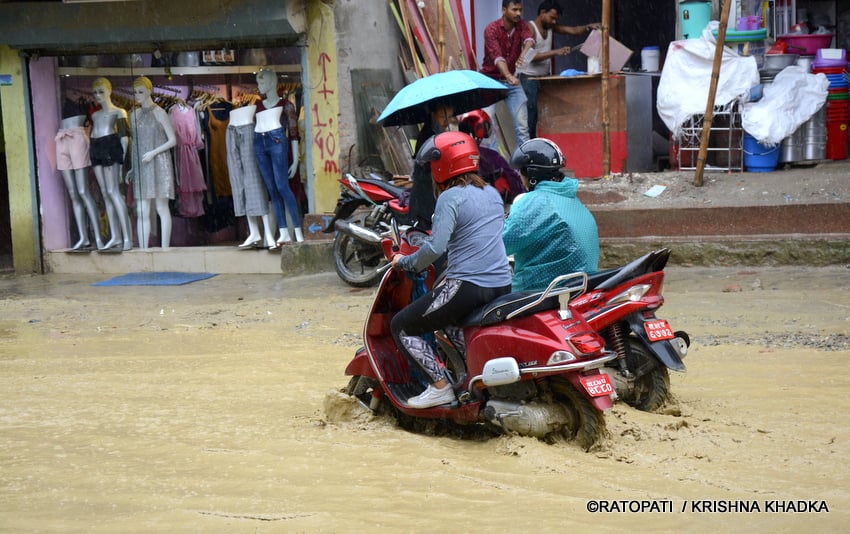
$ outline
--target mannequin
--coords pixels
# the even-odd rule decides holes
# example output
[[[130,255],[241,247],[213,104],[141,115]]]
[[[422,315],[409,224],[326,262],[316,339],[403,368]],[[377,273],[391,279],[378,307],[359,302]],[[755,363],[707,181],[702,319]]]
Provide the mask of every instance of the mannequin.
[[[296,241],[303,242],[299,208],[298,203],[289,185],[289,180],[294,176],[298,166],[297,156],[298,152],[297,140],[291,140],[293,129],[297,129],[293,112],[283,115],[284,109],[291,110],[292,106],[277,94],[277,74],[268,69],[261,69],[256,76],[259,92],[265,97],[257,106],[256,122],[254,138],[255,153],[259,167],[269,193],[280,233],[276,245],[282,245],[291,241],[286,215],[289,214],[289,222],[293,228]],[[288,164],[288,148],[296,155],[293,165]]]
[[[111,238],[104,246],[102,250],[110,250],[121,246],[124,251],[132,249],[132,236],[130,219],[125,201],[119,189],[119,180],[128,142],[127,114],[125,110],[117,106],[111,101],[112,85],[107,78],[98,78],[93,82],[92,89],[95,100],[102,108],[92,114],[92,125],[90,153],[92,166],[105,203]]]
[[[268,210],[269,198],[255,157],[253,144],[254,120],[257,105],[249,105],[231,110],[230,115],[226,134],[227,160],[235,216],[246,216],[250,233],[244,242],[239,245],[239,249],[248,249],[260,246],[260,241],[264,240],[264,246],[272,250],[279,248],[273,237]],[[262,218],[264,235],[260,234],[258,218]]]
[[[140,248],[148,249],[151,230],[151,203],[155,204],[155,208],[160,220],[161,246],[164,250],[170,249],[172,222],[169,201],[175,198],[175,174],[170,149],[176,145],[176,134],[166,111],[155,103],[152,98],[153,84],[147,77],[142,76],[135,79],[133,83],[133,95],[139,106],[133,110],[130,119],[133,132],[134,145],[132,153],[134,195],[137,207],[137,228]]]
[[[91,165],[89,153],[90,141],[86,127],[87,115],[75,115],[62,120],[55,139],[56,143],[56,158],[57,168],[61,173],[70,198],[79,238],[78,242],[70,250],[87,250],[90,246],[88,227],[90,223],[95,239],[97,249],[103,249],[104,245],[100,232],[98,214],[93,197],[89,191],[87,169]],[[88,224],[86,220],[86,213],[89,219]]]

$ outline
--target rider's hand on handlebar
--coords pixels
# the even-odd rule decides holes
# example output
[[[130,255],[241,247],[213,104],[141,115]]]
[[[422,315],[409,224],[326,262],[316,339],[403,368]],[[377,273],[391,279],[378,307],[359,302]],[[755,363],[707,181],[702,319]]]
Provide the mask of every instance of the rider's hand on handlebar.
[[[398,265],[398,264],[401,259],[406,256],[403,254],[396,254],[392,257],[391,264],[393,269],[398,270],[402,268]]]

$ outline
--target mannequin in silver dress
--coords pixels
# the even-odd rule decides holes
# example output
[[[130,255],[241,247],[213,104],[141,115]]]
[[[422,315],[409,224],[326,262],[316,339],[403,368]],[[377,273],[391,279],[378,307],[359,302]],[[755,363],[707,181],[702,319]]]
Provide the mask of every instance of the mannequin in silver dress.
[[[155,103],[152,98],[153,84],[147,77],[142,76],[133,81],[133,95],[139,106],[132,111],[130,121],[133,137],[132,158],[134,199],[137,207],[137,229],[140,248],[148,248],[151,231],[151,209],[154,204],[160,221],[161,247],[167,250],[170,246],[172,223],[169,201],[175,198],[175,174],[171,151],[176,144],[176,134],[166,111]]]

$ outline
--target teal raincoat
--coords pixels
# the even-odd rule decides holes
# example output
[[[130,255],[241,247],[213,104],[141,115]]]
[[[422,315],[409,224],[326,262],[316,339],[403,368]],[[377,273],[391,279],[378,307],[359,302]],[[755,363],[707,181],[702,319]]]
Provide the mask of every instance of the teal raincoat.
[[[593,272],[598,270],[599,244],[597,224],[592,214],[577,197],[578,179],[564,178],[561,182],[545,181],[538,183],[533,191],[520,196],[513,204],[502,232],[507,254],[514,256],[514,275],[512,285],[512,291],[542,290],[557,276],[578,271]]]

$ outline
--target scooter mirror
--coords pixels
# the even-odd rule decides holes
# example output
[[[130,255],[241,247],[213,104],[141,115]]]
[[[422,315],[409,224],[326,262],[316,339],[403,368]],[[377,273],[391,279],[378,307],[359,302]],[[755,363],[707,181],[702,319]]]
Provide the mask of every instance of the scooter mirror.
[[[481,378],[484,384],[489,387],[511,384],[520,380],[520,371],[517,363],[515,359],[511,357],[503,357],[490,360],[485,363],[482,373]]]

